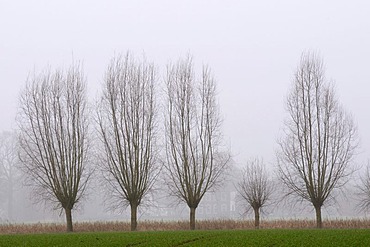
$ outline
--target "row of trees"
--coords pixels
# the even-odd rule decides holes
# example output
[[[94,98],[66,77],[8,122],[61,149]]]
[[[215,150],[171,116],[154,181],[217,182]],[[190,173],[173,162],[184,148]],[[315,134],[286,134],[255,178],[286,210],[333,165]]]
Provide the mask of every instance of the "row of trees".
[[[195,215],[196,209],[206,192],[216,187],[221,181],[229,165],[230,155],[222,149],[221,134],[221,120],[216,95],[216,83],[209,68],[204,65],[200,77],[196,76],[191,56],[167,66],[163,104],[159,104],[156,69],[154,65],[145,61],[137,61],[129,54],[112,58],[105,75],[102,92],[93,115],[87,106],[86,81],[80,66],[75,64],[68,70],[47,71],[28,80],[20,98],[19,131],[20,159],[28,181],[37,197],[51,202],[65,211],[68,231],[73,231],[72,210],[84,197],[94,171],[98,170],[102,172],[104,179],[101,185],[109,191],[107,198],[112,206],[131,206],[131,230],[137,230],[137,210],[163,174],[171,194],[187,204],[190,210],[190,229],[195,229]],[[356,129],[349,115],[342,110],[335,96],[333,88],[326,83],[322,61],[311,52],[303,55],[294,80],[293,87],[287,101],[288,118],[285,124],[285,136],[279,141],[278,160],[278,174],[290,194],[295,195],[312,203],[316,211],[318,227],[322,227],[321,208],[334,190],[343,185],[350,172],[349,167],[356,145]],[[239,192],[255,211],[256,227],[259,223],[259,211],[274,192],[264,166],[257,160],[245,171],[243,179],[237,187]],[[160,118],[160,113],[164,113],[164,119]]]
[[[289,116],[284,123],[284,134],[278,142],[279,147],[276,153],[277,159],[277,175],[280,181],[285,185],[286,191],[285,195],[309,202],[315,208],[317,228],[322,228],[322,220],[321,209],[326,202],[333,198],[335,190],[341,189],[349,180],[354,168],[351,164],[358,143],[356,127],[351,116],[341,106],[335,94],[333,85],[325,79],[325,71],[322,59],[312,52],[303,54],[295,74],[292,88],[287,98],[286,107]],[[247,167],[242,181],[239,185],[239,191],[242,196],[255,211],[256,228],[259,224],[259,209],[269,201],[273,192],[273,184],[263,167],[258,160],[253,162]],[[359,186],[360,190],[361,205],[365,210],[370,205],[369,175],[366,175]]]
[[[68,232],[73,230],[71,210],[83,198],[94,168],[103,172],[104,180],[112,206],[131,206],[131,230],[137,230],[137,209],[154,186],[160,171],[165,171],[167,183],[173,195],[186,203],[190,209],[190,228],[195,230],[195,210],[205,193],[216,186],[228,163],[228,156],[223,154],[220,148],[220,119],[216,96],[216,85],[209,69],[204,66],[200,78],[196,78],[191,57],[168,66],[166,78],[165,128],[165,159],[160,159],[159,140],[160,125],[156,89],[156,72],[153,64],[136,61],[129,54],[113,58],[105,75],[102,94],[97,104],[95,118],[97,125],[99,143],[93,143],[87,106],[85,78],[79,65],[74,65],[67,71],[46,72],[31,79],[21,94],[21,109],[18,119],[20,130],[20,157],[30,185],[34,186],[35,195],[56,204],[65,211]],[[95,152],[96,167],[90,166]]]

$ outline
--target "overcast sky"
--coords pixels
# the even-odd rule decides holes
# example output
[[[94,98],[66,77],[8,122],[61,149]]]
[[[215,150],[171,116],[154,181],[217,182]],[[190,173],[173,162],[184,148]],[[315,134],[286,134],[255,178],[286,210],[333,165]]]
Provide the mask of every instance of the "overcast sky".
[[[191,53],[197,65],[209,64],[218,82],[219,99],[224,120],[224,138],[239,164],[254,156],[261,156],[269,163],[273,163],[276,140],[280,135],[285,115],[284,101],[292,82],[292,78],[303,51],[312,50],[320,52],[325,61],[327,78],[335,80],[337,92],[344,107],[352,113],[358,125],[361,147],[357,162],[362,163],[370,157],[370,14],[370,3],[366,1],[299,1],[295,0],[285,1],[245,1],[194,1],[156,0],[144,1],[77,1],[65,0],[61,1],[39,0],[28,1],[0,0],[0,131],[14,129],[19,93],[30,73],[38,73],[47,66],[54,68],[69,66],[72,60],[83,60],[90,94],[94,97],[99,90],[107,64],[114,54],[130,50],[138,57],[145,52],[147,59],[157,64],[159,77],[163,74],[165,64]]]

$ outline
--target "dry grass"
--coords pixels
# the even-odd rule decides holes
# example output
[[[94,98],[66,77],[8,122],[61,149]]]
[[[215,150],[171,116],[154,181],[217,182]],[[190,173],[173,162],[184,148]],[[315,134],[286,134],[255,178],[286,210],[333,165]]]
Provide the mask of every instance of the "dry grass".
[[[37,223],[35,224],[4,224],[0,225],[0,234],[4,234],[51,233],[65,232],[65,225],[60,223]],[[78,222],[74,224],[74,231],[81,232],[130,231],[130,222],[117,222]],[[197,222],[197,229],[204,230],[229,229],[254,229],[254,222],[251,220],[202,220]],[[188,230],[190,224],[186,221],[140,221],[138,224],[138,231],[147,231]],[[270,229],[292,229],[315,228],[315,220],[300,220],[270,220],[261,222],[261,228]],[[348,229],[353,228],[370,228],[370,219],[335,219],[333,220],[324,220],[324,228]]]

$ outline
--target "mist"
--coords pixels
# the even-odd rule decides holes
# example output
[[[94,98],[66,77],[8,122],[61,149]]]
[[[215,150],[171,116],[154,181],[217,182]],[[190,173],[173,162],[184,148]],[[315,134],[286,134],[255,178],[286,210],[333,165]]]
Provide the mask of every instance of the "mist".
[[[356,170],[352,178],[335,201],[325,206],[323,213],[324,218],[336,218],[367,217],[366,213],[360,212],[356,206],[355,186],[370,158],[370,116],[367,109],[370,104],[368,58],[370,54],[370,20],[368,16],[369,3],[365,1],[348,2],[344,1],[321,1],[299,2],[291,0],[277,2],[271,1],[228,1],[190,1],[181,3],[172,1],[143,1],[139,2],[117,1],[70,1],[56,2],[38,0],[33,2],[17,1],[4,1],[0,3],[0,30],[2,30],[0,44],[0,139],[9,134],[15,137],[18,130],[16,119],[19,109],[19,96],[28,78],[49,68],[66,68],[74,61],[81,61],[86,75],[89,104],[93,107],[102,89],[104,75],[110,60],[116,54],[130,52],[155,64],[159,81],[163,81],[167,64],[189,54],[193,56],[196,70],[206,63],[211,69],[217,83],[217,97],[223,122],[222,129],[224,144],[232,155],[232,168],[223,185],[206,194],[197,211],[197,219],[253,219],[253,213],[247,210],[238,197],[235,188],[240,172],[250,158],[262,156],[272,177],[275,177],[277,140],[281,135],[284,122],[287,116],[285,102],[302,52],[309,50],[317,51],[324,59],[327,78],[333,82],[341,104],[353,117],[357,125],[360,144],[352,163]],[[64,217],[60,211],[45,203],[35,203],[32,191],[26,185],[18,163],[14,162],[14,179],[11,187],[1,172],[1,184],[0,222],[7,223],[64,222]],[[114,211],[108,210],[104,197],[105,192],[98,179],[100,174],[96,171],[96,175],[92,180],[86,198],[74,212],[74,221],[130,221],[129,208]],[[188,206],[168,196],[168,190],[160,181],[145,205],[139,209],[139,220],[187,220],[189,212]],[[265,207],[262,219],[296,218],[314,218],[314,211],[308,204],[282,200],[278,192],[275,203]]]

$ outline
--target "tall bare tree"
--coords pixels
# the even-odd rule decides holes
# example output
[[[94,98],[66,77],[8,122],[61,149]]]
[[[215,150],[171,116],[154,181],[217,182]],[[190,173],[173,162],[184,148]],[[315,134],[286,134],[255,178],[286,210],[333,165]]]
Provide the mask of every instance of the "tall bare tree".
[[[155,89],[156,77],[154,65],[144,62],[137,62],[128,54],[125,56],[118,56],[112,59],[106,73],[103,92],[98,110],[98,120],[101,139],[104,147],[105,153],[101,161],[106,180],[109,185],[111,201],[111,205],[116,206],[130,206],[131,210],[131,231],[137,230],[137,210],[143,199],[152,189],[160,168],[156,162],[157,154],[156,130],[157,126],[156,119],[157,111],[155,97]]]
[[[10,221],[13,219],[14,195],[14,191],[18,183],[18,179],[20,179],[20,173],[18,169],[19,164],[18,151],[18,143],[17,136],[15,132],[4,131],[0,135],[0,180],[2,192],[6,194],[5,195],[7,200],[7,216]]]
[[[243,171],[243,175],[242,180],[238,183],[236,188],[242,199],[246,202],[249,207],[253,209],[255,217],[255,228],[258,229],[260,225],[260,210],[265,206],[271,201],[274,190],[274,185],[267,172],[262,159],[256,158],[249,161]]]
[[[179,60],[176,64],[168,66],[167,71],[166,83],[167,87],[166,141],[166,145],[167,161],[165,167],[168,173],[169,187],[173,195],[186,203],[190,209],[190,229],[195,229],[195,213],[198,206],[205,193],[214,187],[220,180],[220,178],[227,165],[227,157],[220,152],[220,127],[221,123],[218,105],[216,101],[216,84],[208,68],[204,67],[202,73],[201,78],[197,80],[194,73],[192,60],[189,56],[186,60]]]
[[[338,101],[333,88],[325,79],[325,71],[322,59],[312,52],[303,54],[295,75],[292,89],[287,98],[287,110],[290,116],[285,123],[285,135],[279,143],[280,147],[277,155],[279,172],[281,180],[286,186],[291,194],[311,203],[316,210],[316,220],[318,229],[322,227],[321,209],[325,202],[332,197],[334,191],[346,183],[351,172],[350,165],[357,143],[356,128],[350,115],[344,111]]]
[[[91,171],[88,166],[88,152],[89,148],[88,129],[88,116],[86,106],[86,96],[85,81],[82,70],[79,65],[73,65],[66,71],[58,70],[54,72],[47,71],[28,80],[27,84],[20,97],[20,113],[18,119],[20,131],[20,159],[25,173],[28,177],[28,185],[33,186],[36,197],[51,202],[57,208],[65,209],[67,232],[73,231],[72,216],[72,210],[81,200],[85,194]]]

